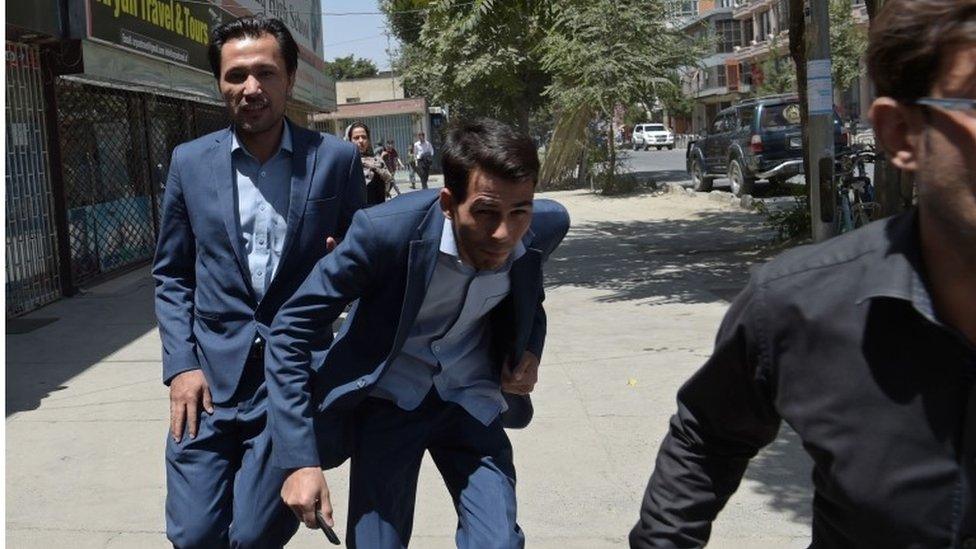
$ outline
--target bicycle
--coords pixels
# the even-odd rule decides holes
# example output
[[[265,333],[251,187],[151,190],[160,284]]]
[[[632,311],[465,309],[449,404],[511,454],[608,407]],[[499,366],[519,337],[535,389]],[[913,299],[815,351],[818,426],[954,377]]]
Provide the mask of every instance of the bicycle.
[[[865,145],[838,155],[836,161],[837,214],[833,217],[837,234],[845,233],[863,226],[876,219],[880,210],[880,204],[875,201],[875,191],[873,183],[867,175],[866,165],[875,163],[879,154],[872,145]]]

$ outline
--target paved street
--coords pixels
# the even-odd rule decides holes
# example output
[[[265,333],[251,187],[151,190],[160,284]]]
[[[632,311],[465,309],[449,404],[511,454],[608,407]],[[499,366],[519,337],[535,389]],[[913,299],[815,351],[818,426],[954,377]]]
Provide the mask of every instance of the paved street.
[[[547,194],[567,205],[573,218],[573,229],[547,267],[549,337],[535,399],[537,415],[528,429],[511,433],[519,478],[520,517],[530,548],[621,548],[634,521],[656,449],[665,432],[677,388],[708,357],[716,329],[732,296],[745,284],[749,266],[766,258],[760,246],[770,238],[756,215],[706,199],[675,194],[604,198],[578,190]],[[152,310],[152,283],[145,268],[28,315],[19,325],[36,330],[7,337],[6,512],[8,548],[167,547],[163,532],[163,451],[168,415],[167,392],[160,382],[160,348]],[[805,547],[809,542],[810,501],[809,464],[795,436],[787,431],[753,462],[740,488],[714,527],[712,547],[747,548]],[[420,548],[451,548],[455,518],[447,493],[428,460],[422,470],[413,545]],[[684,170],[681,151],[634,153],[632,169]],[[345,533],[346,467],[328,473],[341,532]],[[325,545],[320,532],[302,531],[288,547],[311,548]]]

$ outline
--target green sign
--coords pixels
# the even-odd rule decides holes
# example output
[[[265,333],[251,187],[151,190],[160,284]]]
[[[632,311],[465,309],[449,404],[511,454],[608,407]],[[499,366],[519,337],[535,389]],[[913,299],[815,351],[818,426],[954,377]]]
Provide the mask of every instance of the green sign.
[[[190,1],[174,0],[87,0],[89,13],[89,37],[166,60],[209,72],[211,71],[207,55],[207,48],[211,30],[230,17],[219,5],[194,0]]]

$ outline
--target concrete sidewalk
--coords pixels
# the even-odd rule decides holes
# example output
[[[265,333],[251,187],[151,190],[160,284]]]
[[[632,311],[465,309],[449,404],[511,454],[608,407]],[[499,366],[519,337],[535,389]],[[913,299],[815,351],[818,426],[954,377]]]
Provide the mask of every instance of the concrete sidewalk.
[[[706,359],[728,300],[746,281],[748,265],[765,258],[756,246],[769,237],[757,216],[699,197],[678,195],[601,198],[582,192],[549,193],[568,207],[575,222],[571,233],[547,267],[549,335],[537,391],[535,420],[528,429],[511,433],[519,478],[519,514],[529,547],[569,549],[626,546],[626,533],[634,523],[656,449],[666,430],[677,388]],[[6,516],[8,548],[165,547],[163,452],[168,412],[167,390],[160,382],[160,348],[152,310],[152,283],[145,268],[28,315],[27,320],[57,319],[25,335],[7,335]],[[712,547],[805,547],[809,542],[810,498],[809,463],[794,435],[787,431],[753,462],[740,489],[715,524]],[[428,459],[421,473],[413,547],[452,547],[455,517],[448,494]],[[341,537],[345,530],[346,467],[328,473]],[[321,547],[327,544],[320,532],[302,530],[289,547]]]

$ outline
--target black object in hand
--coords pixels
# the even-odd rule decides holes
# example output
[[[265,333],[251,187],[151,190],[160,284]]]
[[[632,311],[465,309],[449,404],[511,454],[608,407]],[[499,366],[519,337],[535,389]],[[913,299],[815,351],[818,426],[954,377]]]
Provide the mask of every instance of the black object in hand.
[[[316,509],[315,514],[316,520],[319,527],[323,531],[329,542],[335,545],[341,545],[340,540],[333,529],[328,526],[320,510]]]

